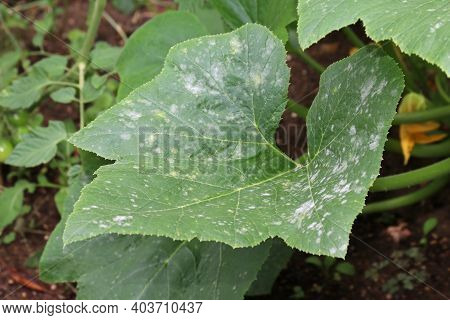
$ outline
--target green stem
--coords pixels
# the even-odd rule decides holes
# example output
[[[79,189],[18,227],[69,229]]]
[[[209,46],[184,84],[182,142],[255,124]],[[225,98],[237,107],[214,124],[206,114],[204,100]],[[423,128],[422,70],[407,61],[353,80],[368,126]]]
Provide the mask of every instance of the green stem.
[[[89,25],[86,36],[79,54],[79,62],[85,62],[87,61],[95,39],[96,38],[101,19],[106,3],[106,0],[95,0],[92,15],[88,25]]]
[[[365,44],[353,31],[350,27],[344,27],[342,30],[348,39],[352,44],[358,48],[365,46]]]
[[[434,120],[441,119],[446,117],[450,117],[450,104],[449,106],[437,107],[431,108],[427,110],[423,111],[418,111],[406,113],[396,114],[392,124],[396,125],[404,123],[418,123],[430,120]],[[287,107],[298,114],[301,117],[305,119],[309,109],[301,105],[292,100],[289,100]]]
[[[3,18],[3,16],[0,12],[0,21],[6,34],[17,51],[21,52],[21,48],[16,38],[9,28],[5,22]]]
[[[74,88],[79,88],[79,85],[75,83],[62,81],[50,81],[49,84],[52,85],[67,86],[76,87]]]
[[[362,213],[371,213],[383,211],[391,210],[410,205],[418,202],[432,195],[437,192],[447,184],[448,180],[448,176],[435,180],[431,182],[426,186],[418,190],[413,192],[406,195],[397,197],[382,201],[371,203],[367,205],[363,208]]]
[[[439,75],[441,74],[436,74],[435,79],[435,83],[439,94],[446,102],[450,103],[450,97],[447,93],[442,82],[443,77]]]
[[[309,55],[301,49],[299,48],[294,48],[288,44],[288,51],[295,54],[298,57],[304,62],[320,74],[324,72],[325,71],[325,67],[324,67]]]
[[[423,111],[418,111],[403,113],[397,113],[392,124],[396,125],[404,123],[418,123],[427,121],[432,120],[439,120],[443,118],[450,117],[450,105],[447,106],[431,108]]]
[[[428,145],[415,145],[412,151],[411,155],[415,157],[422,158],[434,158],[445,157],[450,156],[450,139],[447,139],[442,142]],[[390,152],[394,152],[402,155],[402,151],[400,143],[398,140],[389,138],[385,145],[385,150]]]
[[[314,59],[301,49],[300,44],[299,46],[297,34],[294,30],[290,29],[292,30],[288,30],[288,33],[289,39],[286,45],[287,50],[292,53],[296,55],[307,64],[315,70],[320,74],[324,72],[325,71],[325,67],[324,67]]]
[[[373,185],[370,189],[371,192],[382,191],[386,191],[399,189],[409,187],[423,182],[432,180],[436,178],[448,175],[450,172],[450,158],[445,159],[425,167],[418,169],[409,171],[404,173],[393,175],[385,177],[381,177],[377,178]]]
[[[122,39],[125,44],[127,40],[127,36],[126,34],[120,25],[105,11],[103,12],[103,16],[105,19],[111,26],[119,35]]]
[[[309,110],[308,109],[308,108],[300,104],[299,104],[292,100],[289,100],[287,103],[287,108],[299,115],[302,118],[306,119],[307,114]]]
[[[80,129],[84,128],[84,84],[85,70],[86,66],[85,62],[80,62],[78,63],[79,71],[79,107],[80,125]]]

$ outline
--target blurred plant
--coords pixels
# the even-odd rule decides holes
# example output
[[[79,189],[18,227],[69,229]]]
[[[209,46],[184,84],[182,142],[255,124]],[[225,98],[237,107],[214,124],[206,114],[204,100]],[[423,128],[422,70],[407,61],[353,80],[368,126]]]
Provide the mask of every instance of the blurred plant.
[[[319,268],[325,278],[329,279],[331,278],[339,282],[342,278],[342,275],[347,276],[351,276],[355,275],[355,268],[351,263],[343,261],[344,262],[340,262],[335,258],[327,256],[323,257],[315,256],[310,256],[305,259],[305,263],[311,264]]]
[[[437,227],[438,223],[438,219],[434,217],[430,217],[432,218],[428,218],[424,223],[422,227],[423,233],[420,243],[422,245],[427,245],[428,241],[428,235]]]

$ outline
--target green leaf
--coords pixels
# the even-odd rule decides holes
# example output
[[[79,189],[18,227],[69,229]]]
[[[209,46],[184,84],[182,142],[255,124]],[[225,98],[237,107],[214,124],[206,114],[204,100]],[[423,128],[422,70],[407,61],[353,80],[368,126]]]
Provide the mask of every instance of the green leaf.
[[[75,96],[76,92],[75,88],[71,87],[63,87],[51,93],[50,97],[56,102],[66,104],[71,102],[75,100]]]
[[[403,85],[402,75],[393,60],[377,47],[369,45],[356,54],[333,65],[322,76],[319,93],[309,111],[307,120],[309,149],[305,164],[294,162],[275,146],[274,135],[285,106],[289,76],[283,44],[264,27],[257,25],[247,25],[231,33],[190,40],[173,47],[167,57],[164,69],[158,77],[137,89],[120,103],[109,109],[70,139],[75,145],[117,162],[100,168],[94,181],[84,189],[66,226],[64,240],[66,244],[106,233],[134,234],[167,236],[177,240],[193,239],[220,241],[235,247],[253,246],[271,237],[278,236],[291,246],[307,252],[341,257],[345,255],[352,223],[362,209],[368,190],[378,174],[384,144]],[[141,129],[142,146],[139,152],[139,128]],[[170,137],[169,144],[157,137]]]
[[[107,75],[99,76],[101,75],[95,74],[91,77],[91,82],[92,86],[96,89],[100,88],[106,81],[107,79]]]
[[[63,122],[57,121],[50,121],[48,127],[41,127],[33,128],[30,134],[26,135],[20,143],[15,148],[12,153],[6,161],[6,164],[24,167],[33,167],[50,161],[55,156],[57,149],[57,144],[67,138],[66,130]]]
[[[90,63],[93,68],[105,71],[111,71],[115,69],[117,61],[122,51],[122,47],[114,47],[110,45],[106,42],[97,42],[94,48],[91,53],[91,59]]]
[[[273,285],[275,282],[279,274],[287,265],[293,254],[293,250],[287,246],[281,239],[275,238],[276,239],[267,240],[273,242],[270,251],[269,256],[263,265],[257,276],[257,280],[253,282],[249,290],[246,295],[250,296],[261,295],[266,295],[271,293]]]
[[[23,213],[23,194],[25,190],[32,192],[34,191],[34,185],[25,180],[19,180],[13,187],[5,188],[3,190],[0,194],[0,234],[4,227],[5,227],[12,223],[17,217]]]
[[[256,0],[211,0],[211,2],[221,14],[228,26],[232,29],[237,28],[247,23],[258,23],[266,26],[270,29],[281,39],[285,42],[288,40],[288,35],[286,30],[286,26],[297,19],[296,8],[297,0],[284,0],[278,1]]]
[[[319,268],[322,268],[323,266],[322,261],[319,257],[315,256],[310,256],[305,259],[305,262],[313,265]]]
[[[219,11],[213,6],[209,0],[175,0],[178,4],[178,11],[186,11],[191,13],[196,16],[199,20],[206,28],[210,34],[217,34],[225,32],[226,30],[223,20]]]
[[[341,262],[337,264],[335,268],[337,272],[341,273],[342,274],[351,276],[355,275],[356,272],[354,267],[351,263],[347,262]]]
[[[404,52],[408,54],[416,54],[429,62],[437,65],[450,76],[450,57],[448,53],[448,36],[450,32],[450,10],[448,10],[448,0],[425,1],[421,0],[396,1],[388,0],[347,0],[339,1],[331,0],[315,1],[299,0],[298,11],[299,16],[298,33],[300,45],[304,49],[316,42],[332,31],[354,23],[359,19],[363,21],[367,35],[376,41],[392,39],[400,48]],[[417,20],[419,11],[421,15],[419,24]]]
[[[4,53],[0,57],[0,89],[2,89],[8,85],[17,75],[17,70],[16,66],[20,59],[20,51],[13,51]]]
[[[85,103],[88,103],[94,101],[100,97],[103,93],[105,89],[104,85],[97,88],[95,87],[91,84],[96,82],[92,80],[95,76],[93,76],[88,78],[84,84],[83,89],[83,99]]]
[[[433,230],[435,229],[438,224],[438,222],[437,218],[433,217],[431,217],[426,220],[423,225],[423,235],[426,236]]]
[[[117,63],[117,69],[120,76],[121,82],[118,93],[118,100],[122,99],[134,89],[146,82],[152,79],[161,71],[165,57],[172,46],[183,41],[193,38],[199,37],[208,34],[204,27],[195,16],[186,12],[167,12],[152,19],[134,32],[127,42]]]
[[[40,275],[43,280],[49,282],[78,281],[78,298],[85,299],[191,299],[233,299],[242,298],[269,253],[270,241],[256,248],[234,250],[220,243],[178,242],[166,238],[131,236],[117,236],[109,235],[69,245],[64,248],[62,237],[65,222],[86,181],[81,175],[73,179],[69,187],[61,222],[57,225],[46,246],[40,262]]]
[[[52,83],[52,80],[63,74],[67,63],[67,58],[60,56],[52,56],[41,60],[37,63],[33,65],[32,69],[28,75],[17,79],[10,85],[0,92],[0,106],[10,109],[18,109],[30,107],[40,99],[43,93],[44,88]]]
[[[33,65],[33,70],[34,70],[38,69],[42,71],[51,79],[55,79],[58,77],[63,75],[66,69],[67,63],[67,57],[58,55],[53,55],[51,56],[43,59]]]
[[[2,243],[5,244],[9,244],[15,241],[16,237],[16,233],[14,232],[9,232],[9,233],[5,235],[2,239]]]

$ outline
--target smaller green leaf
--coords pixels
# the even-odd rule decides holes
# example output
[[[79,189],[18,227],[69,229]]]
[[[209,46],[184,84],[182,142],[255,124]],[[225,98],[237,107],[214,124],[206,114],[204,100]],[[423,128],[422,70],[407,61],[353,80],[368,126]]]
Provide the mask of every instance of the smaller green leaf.
[[[97,74],[94,74],[91,79],[91,82],[92,86],[96,89],[100,88],[106,81],[107,80],[107,76],[105,75],[101,76]]]
[[[7,52],[1,55],[0,56],[0,89],[6,87],[17,75],[17,70],[16,65],[20,59],[20,51],[13,51],[11,52]]]
[[[423,227],[423,235],[426,236],[434,229],[435,229],[438,224],[438,222],[437,218],[433,217],[431,217],[424,222]]]
[[[336,271],[342,274],[352,276],[355,274],[355,269],[353,265],[351,263],[347,262],[341,262],[336,265]]]
[[[103,93],[105,88],[104,86],[100,86],[99,88],[95,88],[92,84],[92,77],[89,77],[85,83],[82,91],[83,93],[83,99],[85,103],[88,103],[93,101],[99,98]]]
[[[9,244],[15,241],[16,237],[16,233],[14,232],[9,232],[9,233],[5,235],[2,239],[2,243],[5,244]]]
[[[75,88],[71,87],[63,87],[51,93],[50,97],[56,102],[66,104],[71,102],[75,100],[75,96],[76,92]]]
[[[26,190],[33,192],[34,190],[34,185],[26,180],[19,180],[13,187],[5,188],[0,194],[0,234],[2,229],[7,226],[11,223],[20,215],[24,212],[23,207],[23,192]]]
[[[53,55],[51,56],[43,59],[33,65],[33,70],[39,69],[40,70],[44,72],[50,79],[54,79],[58,77],[63,75],[66,69],[67,63],[68,62],[67,57],[66,57],[59,55]]]
[[[94,69],[98,69],[108,71],[112,71],[115,67],[118,59],[123,49],[119,47],[114,47],[105,42],[97,42],[94,48],[91,53],[91,64]]]
[[[54,18],[53,14],[50,12],[46,14],[42,18],[33,22],[34,30],[35,28],[35,34],[32,40],[33,45],[37,47],[41,47],[43,46],[43,42],[45,35],[49,32],[52,27],[54,22]]]
[[[55,194],[54,199],[55,203],[58,211],[61,216],[64,208],[65,199],[67,198],[68,192],[67,188],[62,188]]]
[[[314,265],[320,268],[322,268],[322,262],[320,258],[316,256],[310,256],[305,259],[305,261],[306,263]]]
[[[42,127],[34,128],[30,134],[24,137],[24,140],[17,145],[10,156],[5,163],[15,166],[33,167],[43,163],[47,163],[49,161],[55,156],[57,149],[57,144],[66,139],[67,135],[64,123],[59,121],[50,121],[48,127]]]
[[[44,88],[52,83],[52,80],[60,76],[64,73],[67,63],[67,58],[59,55],[55,55],[41,60],[32,66],[31,70],[28,75],[19,78],[12,82],[13,83],[0,92],[0,106],[10,109],[16,109],[27,108],[31,106],[41,98]]]

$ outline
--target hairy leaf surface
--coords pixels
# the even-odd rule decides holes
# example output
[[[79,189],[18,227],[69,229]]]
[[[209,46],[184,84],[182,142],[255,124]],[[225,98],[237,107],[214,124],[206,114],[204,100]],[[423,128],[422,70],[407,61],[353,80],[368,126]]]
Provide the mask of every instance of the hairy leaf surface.
[[[363,206],[368,189],[378,174],[386,134],[395,113],[395,107],[403,88],[402,75],[395,63],[378,48],[371,45],[330,67],[322,76],[319,93],[312,106],[307,118],[309,153],[305,164],[294,162],[275,146],[274,135],[285,106],[289,76],[283,44],[267,29],[258,25],[247,25],[229,34],[194,39],[175,46],[169,53],[162,73],[152,81],[140,87],[121,102],[107,111],[71,139],[76,146],[117,162],[98,169],[96,179],[84,189],[66,226],[64,241],[69,243],[108,233],[167,236],[179,240],[197,239],[220,241],[235,247],[253,246],[270,237],[278,236],[292,246],[308,252],[343,257],[346,252],[351,225]],[[155,143],[159,137],[168,138],[170,142]],[[139,127],[142,140],[139,152]]]
[[[331,0],[316,1],[306,0],[299,0],[298,11],[299,16],[298,31],[300,45],[304,49],[316,42],[332,31],[354,23],[359,19],[363,21],[368,36],[377,41],[392,39],[405,53],[418,55],[429,62],[435,64],[450,75],[450,56],[448,52],[448,45],[450,41],[450,6],[448,0],[435,0],[431,1],[415,0],[402,1],[398,0],[343,0],[339,1]]]

